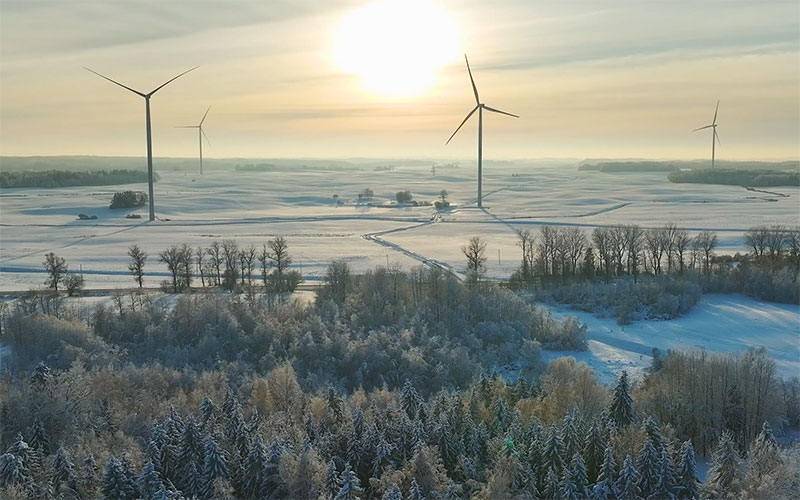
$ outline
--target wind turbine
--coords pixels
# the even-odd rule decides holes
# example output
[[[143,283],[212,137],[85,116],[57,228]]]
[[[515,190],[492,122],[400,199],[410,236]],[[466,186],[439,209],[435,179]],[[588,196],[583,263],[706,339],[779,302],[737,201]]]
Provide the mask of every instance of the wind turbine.
[[[477,158],[478,174],[477,204],[478,208],[482,208],[482,116],[483,110],[489,111],[518,118],[519,116],[493,108],[481,103],[477,89],[471,71],[466,53],[465,53],[465,59],[472,87],[476,101],[476,105],[467,115],[460,125],[450,137],[446,143],[447,145],[473,114],[478,111],[478,154]]]
[[[153,182],[152,145],[151,130],[150,105],[150,99],[157,91],[178,78],[198,68],[199,66],[190,69],[172,78],[148,93],[143,93],[129,87],[113,80],[84,66],[86,70],[136,94],[144,98],[146,106],[146,136],[147,152],[148,174],[149,206],[149,220],[153,221],[155,218]]]
[[[716,122],[719,105],[720,101],[718,100],[716,107],[712,124],[707,125],[693,130],[693,132],[709,128],[713,128],[712,141],[712,169],[714,168],[715,160],[715,147],[716,143],[721,143],[718,136],[716,128],[717,126]]]
[[[203,173],[203,158],[202,151],[203,153],[202,144],[202,138],[205,137],[210,146],[210,141],[205,133],[202,128],[203,123],[210,110],[211,106],[209,106],[206,112],[203,116],[199,124],[190,126],[179,126],[175,128],[198,128],[199,149],[200,171],[200,175],[204,174]]]

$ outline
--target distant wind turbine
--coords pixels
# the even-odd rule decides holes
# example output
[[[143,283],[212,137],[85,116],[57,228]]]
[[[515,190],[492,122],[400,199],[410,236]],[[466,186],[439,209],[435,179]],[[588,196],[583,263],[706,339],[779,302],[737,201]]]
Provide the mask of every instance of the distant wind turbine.
[[[86,70],[136,94],[144,98],[146,105],[146,134],[147,152],[148,174],[149,204],[149,220],[153,221],[155,218],[153,180],[152,147],[151,129],[150,106],[150,99],[157,91],[178,78],[198,68],[199,66],[190,69],[172,78],[148,93],[143,93],[129,87],[113,80],[89,68],[84,66]]]
[[[210,141],[207,136],[203,130],[202,125],[208,114],[210,110],[211,106],[209,106],[206,112],[203,116],[199,124],[190,126],[179,126],[175,128],[198,128],[199,149],[200,175],[203,175],[203,157],[202,138],[205,137],[210,146]]]
[[[720,101],[718,100],[716,107],[712,124],[707,125],[693,130],[693,132],[709,128],[713,128],[712,141],[712,169],[714,168],[715,160],[715,147],[716,143],[721,143],[716,129],[717,125],[716,122],[719,105]]]
[[[490,107],[481,103],[475,82],[472,75],[467,56],[465,53],[465,59],[472,87],[476,101],[476,105],[467,115],[460,125],[450,137],[446,143],[447,145],[473,114],[478,111],[479,115],[478,120],[478,154],[477,159],[478,173],[477,204],[478,208],[482,208],[482,113],[484,109],[488,111],[519,118],[519,116],[496,109]]]

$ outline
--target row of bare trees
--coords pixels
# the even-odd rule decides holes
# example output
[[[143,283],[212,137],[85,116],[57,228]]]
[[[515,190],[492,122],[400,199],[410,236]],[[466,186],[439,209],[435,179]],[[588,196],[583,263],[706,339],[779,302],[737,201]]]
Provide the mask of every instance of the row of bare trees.
[[[665,273],[683,273],[687,268],[701,269],[706,273],[710,272],[715,249],[718,244],[717,234],[709,231],[704,231],[691,238],[686,230],[671,222],[659,227],[646,229],[636,225],[621,225],[597,227],[587,234],[578,226],[542,226],[537,234],[528,229],[518,231],[518,243],[522,250],[522,264],[515,277],[525,282],[532,282],[536,277],[547,279],[575,277],[591,278],[600,273],[608,281],[611,277],[628,274],[635,278],[642,273],[657,275]]]
[[[290,270],[292,259],[288,250],[288,243],[284,237],[279,236],[265,242],[260,249],[252,245],[241,248],[235,240],[227,239],[220,242],[215,240],[206,248],[200,246],[193,248],[186,244],[173,245],[158,253],[159,262],[164,263],[170,274],[170,280],[167,284],[175,294],[190,287],[195,273],[200,275],[201,286],[220,286],[227,290],[234,290],[238,287],[253,289],[254,282],[261,280],[265,292],[274,293],[282,293],[294,291],[302,279],[299,272]],[[128,251],[130,262],[128,268],[139,287],[143,287],[144,269],[148,254],[136,245],[132,245]]]
[[[797,269],[800,265],[800,230],[791,228],[781,225],[760,225],[749,229],[745,234],[745,241],[755,259],[760,263],[776,266],[786,257]]]

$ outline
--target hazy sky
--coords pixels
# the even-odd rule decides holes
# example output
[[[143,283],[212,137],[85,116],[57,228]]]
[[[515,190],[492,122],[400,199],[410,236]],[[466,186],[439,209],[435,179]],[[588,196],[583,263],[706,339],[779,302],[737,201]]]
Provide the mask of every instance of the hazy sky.
[[[718,159],[797,159],[800,155],[800,2],[791,1],[564,1],[560,0],[440,1],[435,19],[427,2],[408,2],[408,12],[362,32],[349,33],[350,49],[391,53],[403,46],[441,64],[427,88],[401,97],[374,90],[359,75],[348,73],[336,52],[345,20],[370,2],[325,0],[289,1],[0,1],[0,155],[145,155],[143,99],[84,71],[84,65],[146,93],[181,71],[200,64],[200,68],[162,89],[152,99],[155,156],[194,156],[197,152],[196,132],[173,127],[197,123],[208,105],[213,105],[205,126],[212,143],[205,155],[218,157],[474,157],[476,121],[469,124],[446,148],[444,142],[475,103],[461,54],[467,51],[483,102],[520,115],[520,120],[493,114],[485,117],[484,148],[486,158],[597,157],[698,158],[710,156],[710,133],[689,131],[709,123],[720,98]],[[369,63],[372,71],[396,71],[408,65],[410,78],[421,68],[396,52],[397,64]],[[430,20],[448,23],[438,30]]]

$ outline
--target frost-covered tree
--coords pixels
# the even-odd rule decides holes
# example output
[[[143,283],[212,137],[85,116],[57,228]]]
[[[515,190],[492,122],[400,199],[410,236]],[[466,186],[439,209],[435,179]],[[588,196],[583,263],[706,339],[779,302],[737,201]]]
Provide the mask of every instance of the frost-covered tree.
[[[691,441],[687,440],[682,444],[680,452],[680,458],[677,470],[677,478],[676,495],[679,500],[693,500],[699,498],[700,494],[700,483],[697,476],[696,462],[694,450]]]
[[[106,499],[123,500],[136,498],[137,493],[133,483],[123,465],[118,459],[111,457],[107,463],[100,487],[102,493]]]
[[[143,498],[150,498],[156,495],[164,486],[164,484],[161,476],[155,467],[152,461],[147,460],[143,468],[142,474],[139,476],[138,481],[139,492]]]
[[[564,466],[563,453],[563,446],[556,430],[555,429],[551,429],[545,442],[543,452],[543,464],[547,467],[551,467],[555,468],[557,472],[563,470]]]
[[[214,498],[214,483],[219,479],[229,479],[229,472],[226,458],[223,450],[220,449],[211,435],[208,435],[205,439],[205,456],[200,491],[201,498]]]
[[[571,472],[569,468],[564,468],[563,475],[560,487],[560,498],[564,500],[577,500],[581,497],[577,487],[573,480]]]
[[[642,497],[647,498],[654,492],[659,481],[659,455],[655,448],[651,439],[646,438],[636,460],[636,468],[639,474],[638,486]]]
[[[625,459],[617,481],[618,500],[641,500],[640,489],[638,485],[640,476],[633,464],[632,458],[628,455]]]
[[[554,466],[550,465],[548,469],[544,482],[542,493],[542,498],[559,498],[561,494],[561,487],[557,473]]]
[[[590,427],[583,451],[583,457],[587,473],[587,480],[591,483],[596,482],[602,464],[604,459],[605,449],[605,441],[602,434],[599,421]]]
[[[616,425],[620,429],[628,425],[633,421],[634,417],[633,401],[630,395],[630,389],[627,372],[623,371],[620,376],[613,392],[611,404],[609,410],[609,417]]]
[[[35,368],[30,378],[31,383],[36,387],[42,391],[48,384],[52,378],[52,374],[50,368],[42,361],[40,361]]]
[[[603,462],[600,468],[596,483],[593,489],[593,497],[597,500],[610,500],[618,497],[618,492],[616,484],[617,478],[616,464],[611,447],[605,449]]]
[[[243,476],[241,479],[243,497],[253,500],[261,498],[263,488],[265,481],[265,472],[267,461],[267,450],[260,435],[256,434],[251,443],[251,448],[244,465]]]
[[[361,497],[357,495],[363,491],[360,485],[360,481],[357,476],[352,470],[350,464],[346,464],[345,469],[342,471],[339,482],[341,486],[335,497],[335,500],[357,500]]]
[[[9,452],[0,455],[0,486],[6,486],[21,485],[27,483],[30,479],[29,473],[25,467],[21,458]]]
[[[141,249],[139,246],[134,244],[128,248],[128,255],[131,260],[128,265],[128,269],[134,279],[140,288],[143,286],[144,267],[148,256],[147,252]]]
[[[397,484],[398,483],[393,483],[389,489],[385,492],[381,499],[382,500],[403,500],[402,492]]]
[[[324,487],[327,498],[334,498],[338,491],[340,487],[339,478],[339,474],[337,470],[335,462],[332,460],[330,460],[327,466],[326,474],[325,479],[325,485]]]
[[[77,486],[77,479],[74,472],[74,465],[69,458],[66,452],[63,448],[59,447],[56,453],[53,465],[53,475],[54,491],[58,494],[64,486],[69,489],[75,490]]]
[[[31,429],[31,434],[30,445],[40,453],[45,456],[50,453],[50,441],[42,421],[37,417],[35,417]]]
[[[407,498],[407,500],[425,500],[425,496],[416,480],[417,479],[412,479]]]
[[[718,499],[739,498],[741,491],[741,477],[742,467],[736,444],[728,433],[724,432],[713,455],[711,468],[709,470],[707,480],[701,488],[703,495],[712,498]]]
[[[672,460],[666,449],[662,449],[659,465],[659,469],[658,482],[653,492],[647,498],[657,500],[655,499],[675,500],[677,490],[677,486],[674,469],[672,464]]]
[[[589,496],[589,486],[586,467],[580,454],[575,451],[570,466],[571,477],[579,497],[581,498],[585,498]]]

